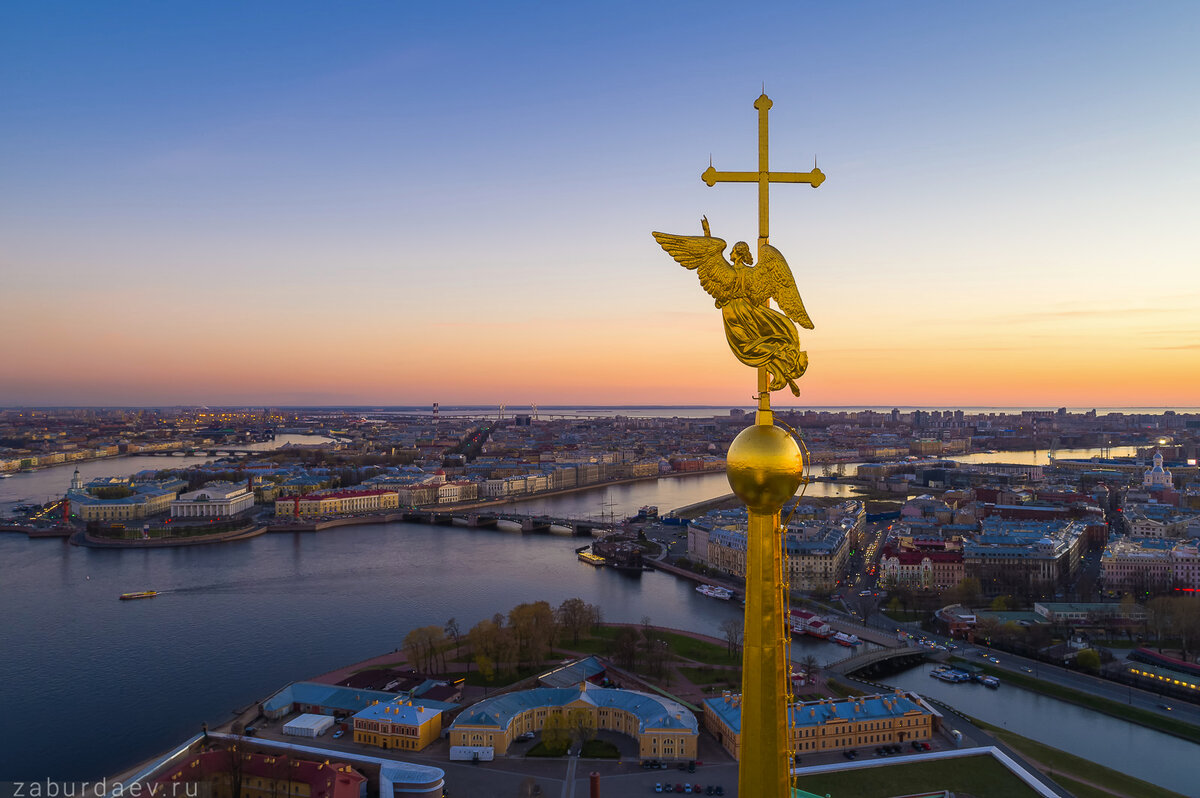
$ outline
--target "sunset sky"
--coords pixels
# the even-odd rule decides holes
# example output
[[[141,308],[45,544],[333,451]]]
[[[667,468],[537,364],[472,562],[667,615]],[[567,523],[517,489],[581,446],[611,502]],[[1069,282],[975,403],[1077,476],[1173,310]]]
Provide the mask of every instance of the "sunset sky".
[[[755,187],[703,185],[701,171],[755,169],[755,100],[764,86],[771,97],[772,169],[806,172],[817,158],[826,184],[772,187],[772,243],[787,256],[816,329],[801,334],[811,362],[797,405],[1200,406],[1200,5],[1193,2],[842,3],[700,3],[118,2],[7,2],[0,20],[0,405],[315,404],[748,404],[755,376],[730,354],[713,301],[650,237],[650,230],[699,235],[702,214],[728,243],[756,237]]]

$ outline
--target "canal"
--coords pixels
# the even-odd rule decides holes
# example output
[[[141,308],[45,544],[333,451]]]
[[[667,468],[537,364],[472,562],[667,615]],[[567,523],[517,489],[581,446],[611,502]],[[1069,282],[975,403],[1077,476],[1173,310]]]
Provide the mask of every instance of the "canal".
[[[1188,796],[1198,795],[1196,764],[1200,746],[1188,741],[1049,697],[1003,684],[996,691],[974,683],[952,684],[928,677],[934,664],[924,664],[882,680],[889,685],[918,692],[943,701],[967,715]]]

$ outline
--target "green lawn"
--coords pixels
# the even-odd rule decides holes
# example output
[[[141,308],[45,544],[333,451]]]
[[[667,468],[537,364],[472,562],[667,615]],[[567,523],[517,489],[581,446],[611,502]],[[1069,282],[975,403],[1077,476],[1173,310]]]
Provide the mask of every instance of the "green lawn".
[[[827,686],[829,690],[840,697],[860,696],[867,695],[864,691],[844,684],[831,677],[827,682]]]
[[[611,743],[600,740],[591,740],[583,744],[580,756],[587,758],[619,758],[620,754],[619,749]]]
[[[531,757],[560,757],[566,754],[569,743],[563,743],[562,745],[551,748],[546,745],[544,741],[540,741],[526,752],[526,756]]]
[[[477,669],[465,675],[465,684],[472,686],[499,687],[511,684],[534,675],[540,674],[552,668],[557,663],[548,663],[537,666],[521,668],[515,671],[507,670],[495,673],[491,681],[487,680]]]
[[[895,621],[901,622],[920,621],[928,617],[929,613],[919,610],[899,610],[883,609],[882,614]]]
[[[1052,777],[1054,781],[1067,789],[1078,798],[1113,798],[1114,794],[1109,792],[1104,791],[1062,775],[1056,772]]]
[[[673,632],[655,630],[656,636],[667,641],[671,652],[675,657],[694,660],[705,664],[720,665],[741,665],[741,652],[730,654],[725,645],[711,643]],[[609,656],[613,653],[615,638],[620,628],[613,626],[604,626],[584,634],[576,643],[569,635],[559,639],[558,649],[574,651],[584,654],[597,654]],[[642,630],[638,627],[639,635]]]
[[[1156,786],[1082,758],[1008,731],[978,721],[974,722],[1025,756],[1052,772],[1051,778],[1058,780],[1060,774],[1072,775],[1111,787],[1116,793],[1143,798],[1184,798],[1169,790]],[[1098,793],[1105,796],[1109,793]]]
[[[1006,768],[989,755],[957,759],[858,769],[800,777],[795,785],[803,790],[819,795],[830,795],[836,798],[890,798],[894,796],[944,790],[988,798],[1034,798],[1037,794]]]
[[[679,657],[695,660],[702,663],[717,665],[741,665],[741,651],[730,654],[726,645],[712,643],[672,632],[660,631],[657,635],[668,642],[671,653]]]
[[[694,684],[700,686],[716,684],[724,684],[741,685],[741,669],[719,669],[704,667],[680,667],[678,671]]]

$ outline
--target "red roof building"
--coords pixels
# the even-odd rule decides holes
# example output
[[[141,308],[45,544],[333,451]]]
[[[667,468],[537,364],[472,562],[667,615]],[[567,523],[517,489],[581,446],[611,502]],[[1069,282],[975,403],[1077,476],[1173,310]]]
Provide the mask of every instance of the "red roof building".
[[[189,758],[157,779],[156,784],[203,783],[211,788],[210,798],[232,798],[234,772],[239,771],[241,798],[277,798],[281,795],[303,795],[307,798],[358,798],[367,778],[346,764],[309,760],[288,755],[245,752],[237,753],[222,749],[203,752]]]

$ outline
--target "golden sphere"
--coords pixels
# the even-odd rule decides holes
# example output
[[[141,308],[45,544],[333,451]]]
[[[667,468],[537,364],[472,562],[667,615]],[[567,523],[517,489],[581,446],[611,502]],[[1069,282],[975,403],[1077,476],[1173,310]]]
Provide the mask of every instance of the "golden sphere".
[[[739,433],[730,446],[727,455],[727,477],[735,495],[753,512],[774,513],[780,510],[785,502],[793,496],[801,483],[803,470],[803,455],[795,440],[784,430],[776,426],[755,424]]]

